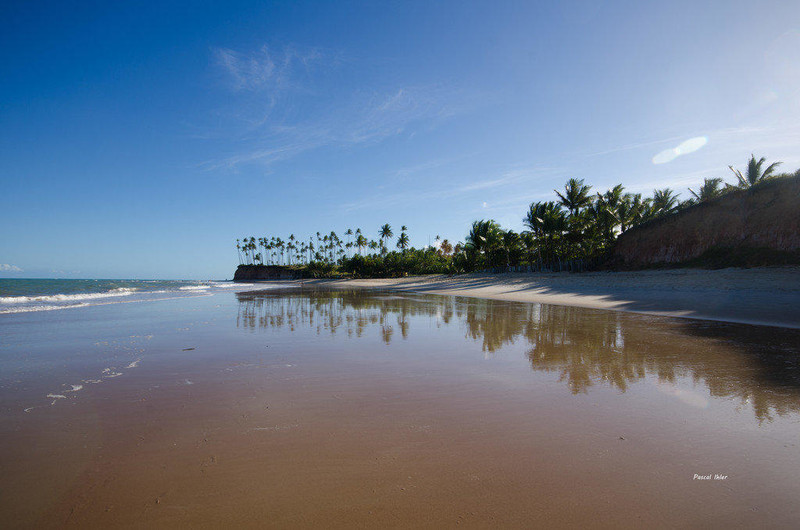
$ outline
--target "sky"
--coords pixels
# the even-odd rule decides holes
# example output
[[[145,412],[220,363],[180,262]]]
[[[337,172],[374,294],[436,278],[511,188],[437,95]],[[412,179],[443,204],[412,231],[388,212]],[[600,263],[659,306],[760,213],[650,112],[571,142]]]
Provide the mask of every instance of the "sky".
[[[463,240],[473,220],[491,218],[517,231],[531,201],[551,200],[569,177],[582,178],[600,192],[620,182],[632,193],[670,187],[684,197],[706,177],[734,178],[727,165],[743,168],[751,153],[782,163],[781,171],[800,168],[800,1],[626,1],[494,2],[213,2],[2,2],[0,19],[0,277],[231,279],[237,262],[235,239],[247,236],[299,236],[358,228],[374,239],[381,224],[408,225],[412,246],[427,246],[438,235],[453,242]]]

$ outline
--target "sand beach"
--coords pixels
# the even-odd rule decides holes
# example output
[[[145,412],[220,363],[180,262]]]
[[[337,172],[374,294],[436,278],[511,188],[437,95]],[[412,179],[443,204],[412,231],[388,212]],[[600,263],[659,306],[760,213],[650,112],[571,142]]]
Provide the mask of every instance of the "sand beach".
[[[631,312],[655,315],[796,328],[800,327],[800,267],[768,267],[768,268],[708,270],[698,269],[675,269],[623,272],[595,272],[576,274],[531,274],[515,273],[493,274],[470,274],[454,276],[433,275],[392,279],[372,279],[304,282],[310,285],[390,289],[398,291],[455,295],[500,300],[537,303]]]
[[[570,275],[508,275],[210,285],[173,284],[171,292],[96,298],[78,294],[81,305],[0,315],[0,443],[5,453],[0,462],[0,517],[5,528],[119,528],[142,527],[332,528],[643,527],[750,527],[795,528],[800,520],[797,431],[800,414],[800,332],[796,328],[796,269],[664,272]]]

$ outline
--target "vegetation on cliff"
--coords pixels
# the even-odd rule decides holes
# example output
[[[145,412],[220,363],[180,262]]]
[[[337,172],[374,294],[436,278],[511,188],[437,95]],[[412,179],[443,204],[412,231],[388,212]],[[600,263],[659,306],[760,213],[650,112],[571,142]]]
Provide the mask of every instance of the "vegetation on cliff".
[[[733,193],[751,192],[768,183],[791,177],[791,174],[775,174],[780,161],[765,167],[766,159],[751,157],[744,172],[729,166],[737,180],[728,184],[721,178],[707,178],[697,190],[690,189],[690,197],[682,202],[676,192],[668,188],[656,189],[650,197],[628,192],[619,184],[603,192],[597,192],[582,179],[570,178],[562,190],[553,190],[557,200],[531,203],[523,219],[526,230],[519,232],[503,228],[493,220],[475,220],[463,242],[454,244],[436,235],[434,244],[421,249],[411,248],[407,227],[403,225],[397,235],[388,223],[379,227],[373,240],[360,228],[348,228],[341,237],[334,231],[301,239],[292,234],[285,239],[278,237],[248,237],[235,241],[240,265],[279,265],[291,267],[303,276],[318,277],[352,276],[359,277],[385,277],[412,274],[457,273],[481,270],[584,270],[606,260],[613,252],[619,237],[635,228],[650,224]],[[693,229],[709,230],[702,223]],[[695,251],[687,259],[698,258]],[[800,178],[800,169],[793,176]],[[683,237],[676,233],[672,237]]]

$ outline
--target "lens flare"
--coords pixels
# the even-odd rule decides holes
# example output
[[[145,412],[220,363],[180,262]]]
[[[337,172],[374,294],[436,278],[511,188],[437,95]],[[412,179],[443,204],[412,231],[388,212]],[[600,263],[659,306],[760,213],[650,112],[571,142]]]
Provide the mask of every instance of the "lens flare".
[[[704,136],[700,136],[691,138],[683,142],[676,147],[662,151],[655,155],[652,160],[653,164],[662,164],[667,163],[683,155],[695,152],[707,144],[708,138]]]

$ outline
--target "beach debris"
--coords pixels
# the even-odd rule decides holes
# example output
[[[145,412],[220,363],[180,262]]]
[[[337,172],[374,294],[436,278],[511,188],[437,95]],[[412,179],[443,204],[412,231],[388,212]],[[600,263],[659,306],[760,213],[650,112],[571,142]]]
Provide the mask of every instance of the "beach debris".
[[[183,348],[182,352],[183,351],[190,351],[195,350],[195,347],[191,347],[189,348]]]
[[[279,425],[264,427],[255,427],[251,430],[258,431],[285,431],[300,427],[299,424],[288,424],[286,425]]]
[[[55,405],[56,402],[60,399],[66,399],[66,396],[61,394],[54,394],[50,393],[52,394],[47,394],[46,398],[50,398],[54,400],[51,402],[51,406]]]
[[[112,378],[117,377],[122,375],[124,374],[115,371],[115,369],[111,368],[104,368],[102,372],[102,377],[107,378]]]

